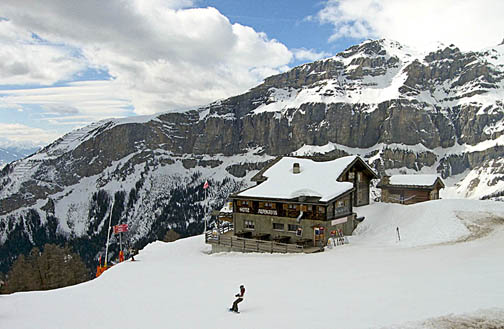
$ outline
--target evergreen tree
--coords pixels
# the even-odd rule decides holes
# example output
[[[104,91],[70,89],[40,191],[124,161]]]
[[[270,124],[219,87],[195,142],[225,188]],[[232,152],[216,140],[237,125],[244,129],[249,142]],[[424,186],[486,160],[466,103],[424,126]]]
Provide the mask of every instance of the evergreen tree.
[[[172,242],[178,240],[181,236],[181,235],[172,229],[171,229],[166,232],[166,233],[163,240],[165,242]]]
[[[61,247],[51,244],[46,244],[42,253],[38,248],[33,248],[28,257],[20,255],[9,272],[6,284],[3,291],[9,293],[20,291],[43,290],[53,289],[72,285],[86,281],[90,278],[89,272],[78,255],[72,252],[69,247]]]

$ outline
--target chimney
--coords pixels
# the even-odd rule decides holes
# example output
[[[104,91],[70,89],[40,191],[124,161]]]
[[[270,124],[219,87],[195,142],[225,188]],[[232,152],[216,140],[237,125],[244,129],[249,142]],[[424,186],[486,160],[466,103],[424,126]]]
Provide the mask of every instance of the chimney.
[[[299,174],[300,172],[300,167],[299,163],[294,163],[293,166],[293,173],[295,174]]]

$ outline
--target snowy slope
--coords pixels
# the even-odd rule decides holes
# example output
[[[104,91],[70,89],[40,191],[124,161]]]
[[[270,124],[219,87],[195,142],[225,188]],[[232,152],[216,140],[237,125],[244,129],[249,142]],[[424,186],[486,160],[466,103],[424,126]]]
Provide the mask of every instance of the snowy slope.
[[[210,255],[201,235],[171,243],[154,242],[141,251],[136,262],[125,262],[114,267],[95,280],[76,286],[45,292],[17,293],[0,298],[0,316],[2,327],[13,329],[34,328],[215,328],[223,329],[254,328],[296,329],[301,328],[447,328],[443,324],[471,323],[480,319],[481,328],[500,328],[504,326],[504,294],[502,253],[504,249],[504,204],[489,201],[442,200],[411,206],[376,204],[358,210],[367,216],[348,245],[333,248],[319,254],[299,255],[223,253]],[[241,283],[247,288],[244,302],[240,304],[241,315],[227,312]],[[401,242],[396,242],[395,228],[399,225],[403,234]]]
[[[504,194],[504,170],[502,166],[504,163],[504,159],[500,158],[498,159],[485,161],[482,165],[475,169],[470,171],[457,183],[449,190],[451,194],[457,194],[463,197],[475,199],[480,198],[486,198],[491,197],[496,200],[503,200]]]

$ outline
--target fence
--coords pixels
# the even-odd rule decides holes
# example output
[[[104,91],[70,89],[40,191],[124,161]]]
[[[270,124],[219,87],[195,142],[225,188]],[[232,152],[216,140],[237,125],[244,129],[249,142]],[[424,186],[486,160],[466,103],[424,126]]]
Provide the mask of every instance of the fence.
[[[272,241],[268,241],[244,238],[231,235],[225,235],[217,233],[217,231],[210,231],[206,233],[205,238],[206,243],[218,245],[246,252],[258,252],[281,253],[304,253],[304,247],[299,245],[280,243]]]

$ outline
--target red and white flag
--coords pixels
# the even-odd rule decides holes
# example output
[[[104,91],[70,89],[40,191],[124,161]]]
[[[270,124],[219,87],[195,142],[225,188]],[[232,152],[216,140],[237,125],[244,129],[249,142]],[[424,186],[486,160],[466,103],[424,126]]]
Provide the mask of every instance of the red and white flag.
[[[122,225],[117,225],[113,227],[114,233],[115,234],[121,233],[124,232],[128,232],[128,224],[120,224]]]
[[[208,181],[205,181],[204,186],[203,184],[203,189],[205,189],[209,188],[209,184]]]

